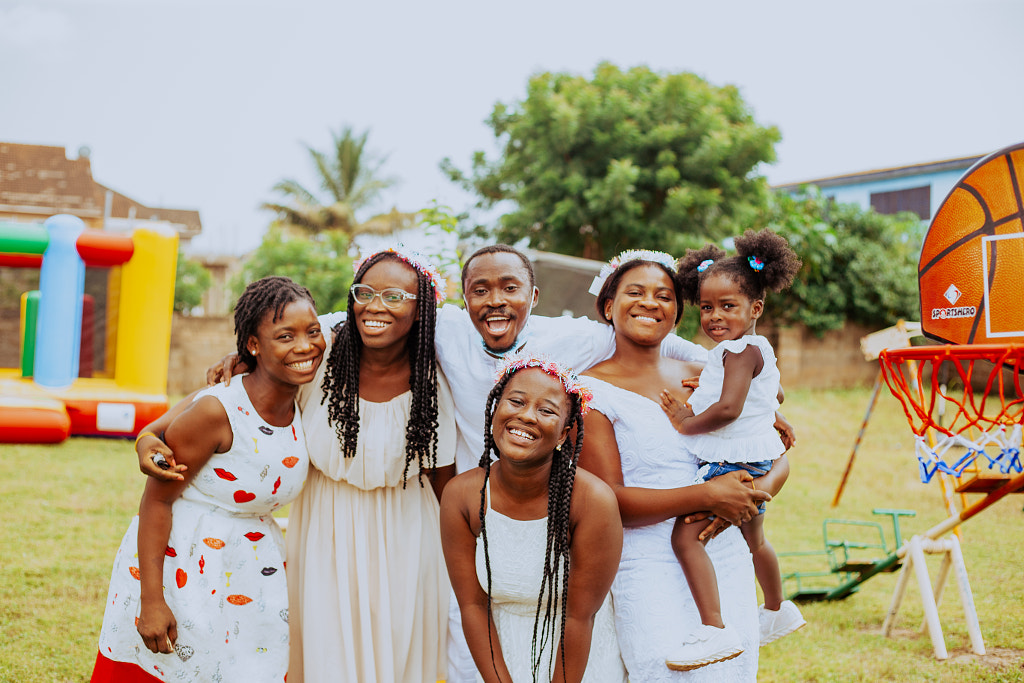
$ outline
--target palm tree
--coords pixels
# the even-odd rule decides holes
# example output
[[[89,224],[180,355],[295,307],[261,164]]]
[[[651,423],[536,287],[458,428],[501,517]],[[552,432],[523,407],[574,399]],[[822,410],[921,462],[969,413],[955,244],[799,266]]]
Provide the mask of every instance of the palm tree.
[[[321,190],[328,197],[325,201],[293,179],[286,179],[276,184],[272,189],[286,197],[287,203],[264,202],[261,207],[276,213],[280,222],[287,226],[293,226],[314,234],[331,230],[341,231],[350,237],[363,232],[378,233],[381,228],[375,225],[360,225],[355,216],[355,212],[371,203],[381,191],[393,185],[394,179],[376,177],[385,159],[375,160],[366,148],[369,130],[357,135],[348,125],[338,133],[332,133],[333,147],[330,153],[325,153],[306,145],[320,180]]]

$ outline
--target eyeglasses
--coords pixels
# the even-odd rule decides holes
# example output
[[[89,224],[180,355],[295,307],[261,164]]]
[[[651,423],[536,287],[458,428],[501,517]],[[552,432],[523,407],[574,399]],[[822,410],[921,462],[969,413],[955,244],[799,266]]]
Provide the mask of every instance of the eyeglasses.
[[[369,285],[361,284],[353,284],[350,290],[356,302],[363,305],[368,305],[378,296],[386,307],[393,309],[399,308],[407,300],[417,300],[417,295],[409,293],[401,289],[395,288],[387,288],[380,291],[376,290]]]

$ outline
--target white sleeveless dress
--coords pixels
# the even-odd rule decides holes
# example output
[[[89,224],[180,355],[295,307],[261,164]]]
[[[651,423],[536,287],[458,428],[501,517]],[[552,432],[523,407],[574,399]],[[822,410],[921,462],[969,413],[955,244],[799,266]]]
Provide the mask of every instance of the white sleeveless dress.
[[[233,440],[229,451],[213,455],[172,505],[173,519],[163,565],[164,597],[177,622],[178,637],[173,654],[157,654],[146,649],[134,623],[139,614],[141,588],[138,565],[138,515],[133,519],[115,558],[99,645],[100,652],[93,681],[144,680],[141,673],[162,681],[285,682],[289,656],[288,596],[285,578],[285,548],[282,532],[270,513],[298,496],[308,471],[308,457],[298,408],[291,425],[277,428],[264,422],[251,404],[240,376],[228,386],[221,384],[201,392],[198,397],[211,394],[222,403],[231,425]]]
[[[540,587],[543,574],[547,534],[547,517],[534,520],[515,520],[490,508],[489,480],[485,516],[491,573],[492,612],[505,661],[515,683],[533,682],[531,653]],[[582,683],[625,683],[626,677],[616,637],[610,594],[596,615],[588,664]],[[477,576],[483,590],[487,592],[487,575],[482,534],[477,538],[476,555]],[[550,681],[553,668],[552,654],[558,652],[552,643],[542,653],[538,681]],[[555,644],[560,630],[556,626]],[[482,680],[478,672],[476,680]]]
[[[670,519],[656,524],[625,529],[622,558],[612,589],[618,640],[631,683],[701,681],[712,683],[756,681],[759,643],[755,580],[750,553],[738,529],[729,528],[706,546],[716,570],[724,621],[738,628],[745,652],[734,659],[687,672],[670,671],[665,664],[666,655],[681,644],[681,639],[701,623],[689,586],[669,543],[675,519]],[[585,378],[595,395],[590,407],[604,414],[614,426],[625,486],[655,489],[677,488],[694,484],[698,461],[688,449],[688,438],[676,432],[658,404],[647,398],[591,377]]]

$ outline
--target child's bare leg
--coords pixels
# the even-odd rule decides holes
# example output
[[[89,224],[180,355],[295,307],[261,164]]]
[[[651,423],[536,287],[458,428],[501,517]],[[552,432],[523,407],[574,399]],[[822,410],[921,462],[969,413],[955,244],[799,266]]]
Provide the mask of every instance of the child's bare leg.
[[[725,627],[722,619],[719,595],[715,570],[702,542],[698,540],[698,536],[704,525],[698,524],[684,524],[682,516],[676,519],[671,539],[673,551],[681,565],[700,615],[703,624],[720,628]]]
[[[764,514],[762,514],[741,525],[741,531],[752,555],[755,575],[764,595],[764,605],[766,609],[774,611],[778,610],[783,599],[781,574],[777,557],[771,544],[766,540],[763,529]]]

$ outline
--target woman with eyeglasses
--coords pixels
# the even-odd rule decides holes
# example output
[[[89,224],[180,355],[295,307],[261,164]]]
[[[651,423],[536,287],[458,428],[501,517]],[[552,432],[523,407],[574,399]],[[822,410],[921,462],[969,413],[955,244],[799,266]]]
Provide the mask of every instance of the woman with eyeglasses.
[[[444,485],[454,476],[455,428],[452,395],[435,361],[434,337],[436,306],[445,299],[445,284],[436,268],[414,253],[399,248],[376,252],[357,264],[344,321],[338,313],[319,317],[324,329],[332,325],[324,361],[312,382],[301,389],[298,400],[311,465],[304,489],[291,505],[286,536],[290,637],[289,683],[352,681],[375,683],[436,681],[446,676],[446,639],[450,586],[440,545],[439,502]],[[172,454],[152,436],[137,443],[138,453],[161,451],[173,462]]]
[[[312,467],[305,488],[290,509],[287,535],[289,596],[292,613],[289,682],[378,681],[434,681],[444,677],[449,584],[440,545],[439,504],[442,488],[454,475],[455,428],[452,396],[436,365],[434,343],[436,306],[444,300],[445,284],[437,270],[416,253],[390,249],[373,254],[356,265],[346,319],[334,326],[323,369],[299,399]]]

